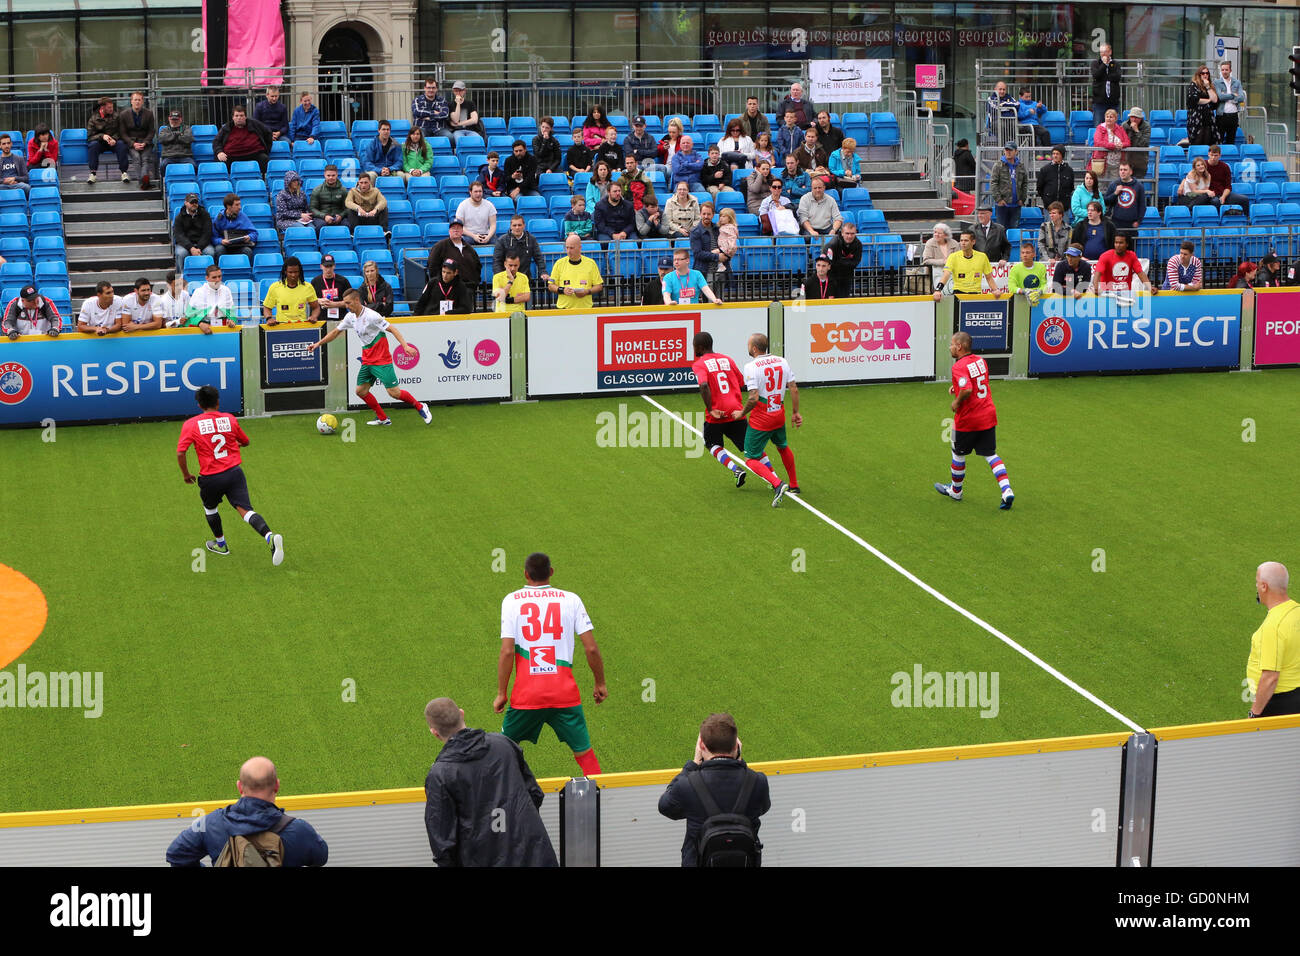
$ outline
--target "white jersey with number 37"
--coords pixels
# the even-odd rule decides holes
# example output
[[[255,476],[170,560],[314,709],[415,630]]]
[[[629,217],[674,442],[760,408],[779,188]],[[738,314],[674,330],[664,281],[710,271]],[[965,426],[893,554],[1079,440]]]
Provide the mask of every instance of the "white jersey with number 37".
[[[745,365],[743,375],[747,391],[757,393],[759,404],[750,415],[750,425],[757,429],[769,430],[781,427],[785,424],[785,407],[784,400],[786,388],[795,381],[785,357],[774,355],[763,355]]]

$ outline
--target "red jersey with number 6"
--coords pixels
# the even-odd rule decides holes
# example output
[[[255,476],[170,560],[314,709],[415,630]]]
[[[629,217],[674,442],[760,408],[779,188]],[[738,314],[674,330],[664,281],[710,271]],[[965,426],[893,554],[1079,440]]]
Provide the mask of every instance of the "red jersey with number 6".
[[[190,418],[183,425],[177,448],[178,454],[184,454],[192,443],[195,447],[200,467],[200,475],[207,476],[228,470],[241,464],[240,445],[248,443],[248,438],[233,415],[213,410]]]
[[[501,639],[513,641],[515,656],[515,681],[510,693],[510,707],[519,709],[567,708],[581,704],[580,693],[572,672],[576,636],[592,630],[593,626],[581,599],[574,593],[548,587],[529,587],[511,593],[503,599]]]
[[[739,369],[734,360],[720,353],[708,353],[695,360],[692,369],[699,384],[708,386],[711,400],[710,413],[715,411],[723,413],[721,419],[709,414],[705,420],[714,423],[731,420],[731,414],[743,408],[741,398],[744,388]]]
[[[967,355],[957,360],[953,365],[951,393],[955,395],[970,388],[972,394],[956,413],[954,421],[955,429],[959,431],[979,431],[994,427],[997,423],[996,410],[990,394],[988,368],[984,358],[973,355]]]

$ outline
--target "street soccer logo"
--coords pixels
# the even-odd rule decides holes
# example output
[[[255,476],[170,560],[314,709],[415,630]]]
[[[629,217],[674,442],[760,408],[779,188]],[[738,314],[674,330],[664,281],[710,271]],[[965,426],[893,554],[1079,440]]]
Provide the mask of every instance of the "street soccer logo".
[[[1039,326],[1036,333],[1036,341],[1039,348],[1044,354],[1051,356],[1059,355],[1069,347],[1072,337],[1072,332],[1068,321],[1062,317],[1048,317]]]

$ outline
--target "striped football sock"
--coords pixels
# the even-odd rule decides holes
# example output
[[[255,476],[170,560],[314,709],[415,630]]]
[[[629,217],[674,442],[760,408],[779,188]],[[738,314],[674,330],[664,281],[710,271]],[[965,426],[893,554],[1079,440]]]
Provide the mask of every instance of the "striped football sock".
[[[985,457],[996,480],[998,481],[1001,493],[1004,497],[1011,492],[1011,488],[1006,467],[1002,460],[996,453]]]
[[[960,497],[964,480],[965,470],[965,456],[960,456],[953,453],[950,467],[951,479],[951,493],[953,497]]]
[[[734,458],[725,451],[721,445],[710,447],[710,453],[722,464],[730,471],[734,473],[739,470],[739,466]]]

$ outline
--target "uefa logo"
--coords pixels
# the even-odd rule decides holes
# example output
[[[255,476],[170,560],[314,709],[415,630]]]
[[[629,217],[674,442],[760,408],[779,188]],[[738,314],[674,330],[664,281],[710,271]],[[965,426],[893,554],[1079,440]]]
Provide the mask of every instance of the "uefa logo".
[[[24,401],[32,392],[34,381],[30,371],[24,366],[14,362],[0,363],[0,404],[17,405]]]
[[[1071,327],[1065,317],[1048,317],[1041,322],[1036,332],[1036,341],[1039,348],[1045,355],[1054,356],[1061,354],[1069,347],[1072,337]]]
[[[419,350],[413,345],[408,342],[405,346],[400,346],[394,350],[393,355],[394,364],[399,368],[405,371],[412,369],[419,363],[420,355]]]

